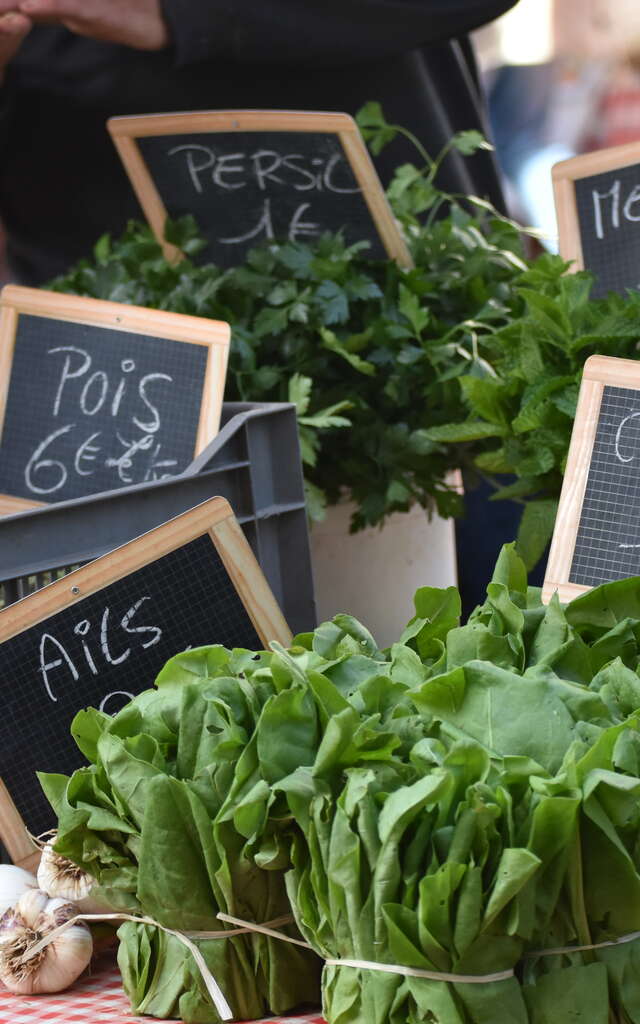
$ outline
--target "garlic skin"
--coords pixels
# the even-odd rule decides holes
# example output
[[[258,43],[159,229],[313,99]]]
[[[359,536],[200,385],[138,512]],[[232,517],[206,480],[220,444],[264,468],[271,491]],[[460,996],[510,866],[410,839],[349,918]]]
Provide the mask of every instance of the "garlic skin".
[[[51,897],[60,897],[76,904],[83,913],[97,913],[112,909],[106,903],[91,897],[90,893],[95,884],[95,879],[75,864],[56,852],[53,847],[56,840],[55,836],[43,846],[41,858],[37,873],[37,886]]]
[[[6,864],[0,864],[0,917],[11,907],[15,905],[20,897],[29,890],[38,888],[38,884],[34,875],[18,866]]]
[[[50,899],[42,890],[34,889],[23,894],[13,908],[6,911],[0,920],[0,980],[11,992],[22,995],[58,992],[69,986],[85,969],[91,958],[93,947],[91,933],[85,924],[77,922],[55,935],[52,940],[28,960],[21,962],[25,954],[50,933],[78,914],[77,906],[61,898]]]

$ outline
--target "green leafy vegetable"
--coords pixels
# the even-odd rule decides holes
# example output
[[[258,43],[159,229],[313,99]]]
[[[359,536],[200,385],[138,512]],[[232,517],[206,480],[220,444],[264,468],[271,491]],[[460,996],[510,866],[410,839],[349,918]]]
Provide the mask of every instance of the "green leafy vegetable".
[[[58,850],[92,873],[115,905],[154,916],[161,924],[189,931],[215,928],[218,907],[250,921],[267,921],[292,909],[301,934],[327,964],[323,976],[323,1008],[328,1024],[631,1024],[640,1010],[640,848],[640,578],[602,585],[563,608],[556,596],[544,606],[512,544],[501,552],[484,602],[462,626],[456,589],[420,588],[415,597],[415,615],[396,644],[381,651],[367,628],[345,613],[270,652],[227,651],[217,646],[183,653],[168,663],[152,690],[141,695],[112,719],[93,710],[79,714],[72,730],[92,763],[70,777],[42,776],[43,785],[59,817]],[[313,996],[314,967],[301,950],[265,936],[200,941],[204,955],[240,1018],[281,1010]],[[189,955],[170,938],[133,921],[120,928],[120,963],[134,1011],[203,1022],[217,1020]],[[455,975],[454,980],[434,979],[339,963],[345,959]]]
[[[214,819],[224,805],[230,787],[255,775],[255,744],[250,743],[262,707],[284,684],[275,685],[266,670],[270,655],[254,660],[252,653],[213,647],[188,651],[169,662],[157,679],[157,690],[143,693],[112,719],[96,711],[81,712],[71,728],[93,763],[66,780],[57,775],[40,777],[59,818],[57,849],[95,877],[104,897],[122,912],[147,915],[170,929],[191,932],[223,930],[216,916],[219,909],[259,924],[290,915],[283,878],[287,859],[278,854],[278,840],[272,827],[262,827],[260,801],[244,800],[231,823],[214,827]],[[270,1007],[276,1014],[318,998],[318,963],[312,954],[290,944],[256,934],[197,941],[202,954],[239,1019],[262,1017]],[[120,927],[119,963],[133,1012],[205,1023],[219,1020],[191,955],[177,939],[147,925],[128,922]],[[249,665],[256,677],[252,685],[236,673],[249,673]],[[269,849],[268,873],[257,867]]]
[[[638,579],[609,584],[563,609],[556,598],[545,608],[537,590],[528,589],[524,567],[511,545],[503,550],[483,604],[462,627],[454,593],[427,588],[416,595],[416,617],[385,657],[388,665],[379,688],[380,666],[346,698],[361,713],[359,730],[346,709],[333,712],[313,765],[302,765],[275,785],[296,821],[287,886],[300,928],[314,948],[328,960],[354,959],[461,975],[488,975],[514,968],[515,976],[478,985],[417,978],[331,964],[323,979],[324,1012],[330,1024],[465,1024],[505,1022],[512,1024],[630,1024],[638,1010],[640,985],[635,967],[640,941],[572,953],[577,945],[591,946],[637,932],[640,919],[639,790],[640,721]],[[307,674],[307,685],[326,702],[328,692]],[[566,948],[567,952],[542,957],[538,951]]]

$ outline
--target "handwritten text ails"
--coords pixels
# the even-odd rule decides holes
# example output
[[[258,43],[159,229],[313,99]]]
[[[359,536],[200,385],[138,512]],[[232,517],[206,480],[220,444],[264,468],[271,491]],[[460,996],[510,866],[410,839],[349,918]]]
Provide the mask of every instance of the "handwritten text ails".
[[[213,147],[197,143],[185,143],[168,150],[168,156],[182,162],[187,178],[196,194],[201,195],[214,188],[227,195],[249,187],[257,190],[262,197],[258,216],[250,227],[235,234],[216,239],[222,245],[241,244],[262,238],[272,240],[278,237],[285,237],[290,241],[318,237],[323,231],[322,225],[316,221],[311,202],[302,201],[286,214],[286,223],[279,223],[276,195],[283,192],[305,196],[324,192],[340,196],[356,194],[362,191],[354,180],[344,156],[338,152],[326,157],[311,157],[295,152],[285,153],[263,148],[251,152],[217,153]]]
[[[92,477],[101,466],[113,470],[118,482],[124,484],[165,478],[176,465],[176,460],[162,457],[158,434],[162,426],[159,402],[174,378],[163,372],[136,374],[136,361],[131,358],[122,359],[115,375],[102,369],[93,369],[93,357],[85,350],[71,344],[49,349],[47,355],[56,359],[58,376],[51,411],[53,420],[72,419],[57,426],[38,444],[28,460],[24,472],[26,486],[33,495],[53,495],[64,487],[71,473],[79,477]],[[99,413],[102,420],[106,417],[115,425],[115,453],[112,449],[114,438],[106,435],[105,429],[91,430],[88,425]],[[131,393],[135,399],[135,411],[122,423],[118,420],[125,395],[130,403]]]
[[[163,636],[160,626],[140,623],[136,617],[145,603],[152,599],[148,596],[142,596],[124,613],[118,622],[113,620],[110,608],[106,606],[98,620],[93,622],[86,618],[80,619],[73,627],[73,644],[66,640],[64,645],[53,632],[42,632],[39,643],[39,670],[47,696],[52,702],[57,702],[60,689],[70,683],[76,683],[87,670],[95,677],[108,667],[125,665],[137,644],[140,650],[146,650],[158,644]],[[108,712],[113,709],[114,699],[119,696],[130,700],[134,695],[123,690],[109,692],[100,702],[99,709]]]

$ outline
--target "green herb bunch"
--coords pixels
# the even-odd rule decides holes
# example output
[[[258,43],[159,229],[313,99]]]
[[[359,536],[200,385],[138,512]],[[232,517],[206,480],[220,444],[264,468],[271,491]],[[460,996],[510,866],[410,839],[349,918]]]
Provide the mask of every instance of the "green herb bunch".
[[[511,321],[494,331],[478,331],[478,348],[485,372],[460,376],[459,381],[467,413],[463,419],[427,429],[429,439],[450,444],[455,461],[481,474],[496,487],[492,500],[513,499],[522,503],[523,511],[518,538],[518,549],[530,569],[540,559],[553,531],[573,425],[584,361],[592,354],[638,359],[640,296],[637,292],[622,296],[611,293],[607,298],[595,301],[589,297],[593,277],[587,273],[566,274],[567,265],[558,257],[547,255],[538,258],[513,284],[517,296]],[[505,485],[502,473],[514,478]]]
[[[190,261],[169,265],[148,228],[132,223],[116,243],[103,236],[91,261],[83,261],[52,285],[58,290],[226,320],[233,326],[226,399],[250,401],[292,401],[297,406],[310,516],[321,519],[325,503],[349,496],[356,504],[352,528],[375,524],[416,502],[445,516],[460,514],[462,501],[449,482],[451,470],[463,469],[468,487],[482,477],[495,488],[494,500],[512,499],[523,507],[517,546],[529,569],[540,559],[553,529],[584,360],[593,353],[637,358],[639,294],[590,300],[591,274],[567,274],[568,265],[557,256],[523,257],[520,229],[479,197],[450,195],[437,187],[437,173],[450,147],[469,155],[487,144],[477,132],[460,132],[434,160],[405,129],[387,123],[377,103],[362,109],[357,121],[374,154],[400,133],[410,136],[420,160],[399,167],[387,194],[413,254],[414,270],[368,258],[366,243],[347,246],[341,236],[324,235],[315,245],[273,244],[254,249],[241,266],[227,270]],[[166,237],[190,257],[203,247],[193,220],[167,224]]]
[[[414,501],[445,516],[461,512],[461,498],[449,485],[448,474],[459,465],[460,452],[428,436],[427,429],[462,419],[467,414],[457,377],[490,373],[479,351],[479,338],[513,319],[514,281],[524,268],[518,231],[511,223],[494,215],[483,201],[464,202],[437,189],[435,175],[450,146],[469,154],[486,144],[477,132],[462,132],[435,160],[420,152],[421,166],[400,166],[390,190],[390,200],[405,231],[416,266],[407,272],[391,262],[368,259],[366,243],[348,246],[340,236],[323,236],[314,246],[298,244],[266,245],[251,252],[243,265],[228,270],[194,264],[189,258],[177,265],[168,264],[148,229],[132,222],[118,242],[102,237],[91,261],[83,261],[52,285],[57,290],[230,321],[232,341],[226,400],[292,401],[297,405],[311,516],[321,518],[324,503],[348,494],[356,503],[353,528],[379,523],[391,512],[407,509]],[[377,104],[369,104],[360,115],[361,128],[376,152],[401,129],[387,124]],[[167,224],[166,237],[190,257],[202,247],[193,220]]]

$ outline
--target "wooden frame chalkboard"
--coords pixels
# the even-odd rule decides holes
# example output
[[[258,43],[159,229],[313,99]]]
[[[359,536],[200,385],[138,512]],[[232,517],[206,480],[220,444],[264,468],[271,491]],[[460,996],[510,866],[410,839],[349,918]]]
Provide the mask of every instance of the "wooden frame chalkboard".
[[[624,292],[625,288],[640,288],[640,225],[637,226],[637,244],[629,233],[636,230],[634,224],[640,217],[640,141],[581,155],[555,164],[552,170],[552,177],[559,236],[559,251],[564,260],[571,261],[571,271],[592,270],[596,278],[591,297],[601,297],[610,289]],[[579,193],[592,183],[598,196],[593,210],[595,233],[601,253],[595,249],[593,239],[585,237],[581,220],[581,211],[586,200]],[[624,253],[625,241],[630,250]]]
[[[413,264],[408,249],[393,216],[376,171],[355,121],[345,113],[306,112],[265,110],[232,110],[117,117],[109,119],[107,125],[143,210],[168,260],[173,261],[180,259],[182,255],[175,247],[164,240],[164,227],[167,216],[167,209],[141,151],[140,140],[170,136],[204,135],[218,133],[325,133],[337,136],[359,187],[380,240],[388,256],[409,269]],[[233,185],[240,189],[240,182]]]
[[[556,591],[563,602],[567,602],[601,583],[638,574],[640,562],[640,514],[637,497],[640,492],[640,446],[640,362],[612,357],[591,356],[585,364],[563,484],[542,594],[543,601],[548,602]]]
[[[12,393],[14,372],[40,413],[39,373],[44,387],[52,386],[52,367],[46,363],[47,348],[24,354],[22,370],[17,369],[22,333],[44,340],[53,338],[51,351],[61,352],[60,338],[71,351],[79,352],[75,339],[78,334],[95,345],[99,340],[101,352],[108,358],[108,340],[130,343],[140,362],[152,352],[171,350],[171,359],[198,358],[198,390],[189,389],[182,404],[189,416],[188,437],[184,439],[186,466],[217,435],[222,405],[230,336],[229,324],[202,318],[11,285],[7,285],[0,294],[0,514],[12,513],[80,494],[60,494],[41,500],[24,493],[28,488],[23,479],[22,452],[18,450],[25,441],[25,425],[20,417],[28,415],[32,424],[35,419],[34,410],[25,415],[26,402]],[[14,493],[2,493],[10,479],[14,479]],[[57,456],[49,449],[41,457],[51,462]],[[120,394],[124,393],[124,374],[120,372],[122,378]],[[107,407],[116,400],[114,395],[108,397]],[[84,453],[95,459],[95,449]],[[33,452],[26,448],[25,463]],[[79,373],[75,366],[68,379]],[[23,494],[15,483],[19,476]],[[96,424],[90,417],[85,417],[86,423]],[[84,468],[81,475],[89,476]]]
[[[0,612],[0,661],[5,645],[36,627],[40,629],[62,613],[70,611],[72,618],[77,616],[76,606],[122,581],[128,584],[135,576],[167,556],[185,550],[185,546],[201,538],[210,545],[212,565],[220,560],[247,616],[247,630],[250,625],[265,648],[273,639],[288,647],[291,643],[291,633],[246,539],[225,499],[213,498],[46,587]],[[11,786],[0,779],[0,837],[15,863],[28,867],[38,860],[39,852],[35,851],[25,829],[25,824],[10,794]],[[20,743],[29,746],[29,735],[26,729]],[[81,696],[74,695],[78,710],[84,706]],[[145,680],[144,688],[151,688],[154,677]],[[47,771],[47,764],[40,764],[38,769]],[[16,729],[19,723],[12,721],[11,728]],[[213,635],[209,642],[220,642]],[[51,722],[52,735],[57,725]],[[33,786],[39,788],[34,775]],[[78,768],[82,757],[78,752]]]

